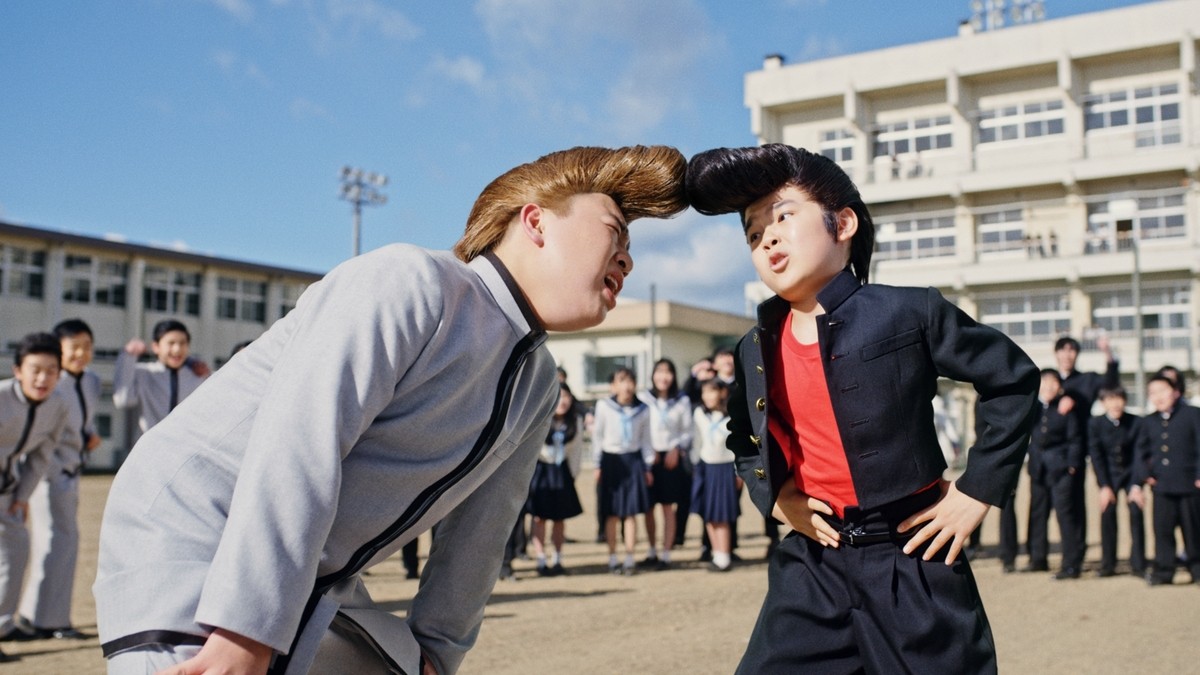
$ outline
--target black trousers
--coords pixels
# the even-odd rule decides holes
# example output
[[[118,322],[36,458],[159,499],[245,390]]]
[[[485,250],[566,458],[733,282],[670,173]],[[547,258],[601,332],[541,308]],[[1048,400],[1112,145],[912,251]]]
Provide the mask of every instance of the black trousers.
[[[1055,477],[1044,471],[1039,478],[1031,478],[1029,524],[1027,533],[1031,566],[1045,566],[1049,553],[1048,523],[1050,511],[1054,511],[1060,532],[1062,551],[1062,569],[1081,570],[1084,551],[1081,538],[1080,526],[1082,519],[1079,513],[1079,501],[1078,496],[1082,486],[1082,476],[1078,473],[1074,475],[1064,472]]]
[[[1144,514],[1140,506],[1129,501],[1127,491],[1123,488],[1114,490],[1116,495],[1125,492],[1129,515],[1131,546],[1129,560],[1132,571],[1140,575],[1145,569],[1146,562]],[[1117,521],[1118,499],[1100,513],[1101,543],[1101,571],[1112,571],[1115,567],[1117,559],[1117,540],[1118,530]]]
[[[1175,530],[1177,526],[1181,531],[1186,555],[1193,582],[1200,582],[1200,517],[1200,498],[1194,492],[1186,495],[1165,493],[1156,489],[1153,496],[1152,521],[1155,538],[1155,566],[1154,575],[1163,581],[1170,582],[1173,578],[1176,565],[1176,543]]]
[[[776,548],[769,562],[767,594],[748,646],[736,673],[744,675],[778,674],[919,673],[996,673],[994,641],[966,556],[961,556],[950,567],[944,563],[944,549],[929,562],[920,559],[924,546],[912,555],[904,555],[902,538],[855,546],[844,542],[836,549],[826,547],[793,531]],[[846,526],[861,526],[868,532],[893,531],[896,523],[916,510],[888,517],[878,512],[859,514],[848,508]]]
[[[1010,495],[1005,501],[1000,510],[999,524],[1000,528],[999,537],[999,556],[1003,564],[1014,565],[1018,552],[1019,546],[1017,516],[1015,506],[1015,496]]]

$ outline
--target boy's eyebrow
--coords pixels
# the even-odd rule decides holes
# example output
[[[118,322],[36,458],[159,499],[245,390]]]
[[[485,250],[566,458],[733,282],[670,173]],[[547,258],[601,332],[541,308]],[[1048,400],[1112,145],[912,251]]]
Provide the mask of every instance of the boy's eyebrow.
[[[799,203],[797,200],[789,198],[784,198],[773,202],[768,205],[764,205],[757,210],[761,212],[773,212],[785,205]],[[746,229],[754,225],[752,212],[748,214],[745,220]]]

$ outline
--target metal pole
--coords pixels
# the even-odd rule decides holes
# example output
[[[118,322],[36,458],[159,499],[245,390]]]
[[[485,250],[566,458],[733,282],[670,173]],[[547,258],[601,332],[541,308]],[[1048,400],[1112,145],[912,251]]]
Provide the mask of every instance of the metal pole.
[[[353,256],[357,257],[360,253],[361,249],[361,202],[355,201],[353,205]]]
[[[650,283],[650,307],[649,328],[648,332],[650,360],[652,365],[657,360],[656,337],[656,284]]]
[[[1137,233],[1132,233],[1130,238],[1133,254],[1133,264],[1132,293],[1135,312],[1135,332],[1136,336],[1137,368],[1135,375],[1135,386],[1140,400],[1144,400],[1145,393],[1144,389],[1145,371],[1144,360],[1145,356],[1144,333],[1142,314],[1140,255],[1140,246]]]

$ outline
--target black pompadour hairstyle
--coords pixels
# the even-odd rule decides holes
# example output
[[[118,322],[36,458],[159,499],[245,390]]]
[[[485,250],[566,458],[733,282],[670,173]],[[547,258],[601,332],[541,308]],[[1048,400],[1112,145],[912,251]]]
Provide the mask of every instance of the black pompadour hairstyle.
[[[54,356],[56,365],[61,362],[62,354],[60,339],[53,334],[45,332],[37,332],[28,334],[22,338],[15,351],[14,363],[19,368],[26,356],[37,354],[46,354]]]
[[[94,335],[89,325],[79,318],[75,318],[65,320],[55,325],[51,332],[59,339],[70,338],[83,334],[85,334],[94,339]]]
[[[832,237],[837,233],[837,214],[844,208],[851,208],[857,216],[858,226],[850,245],[849,265],[861,284],[868,281],[875,236],[874,224],[857,188],[843,169],[835,162],[824,156],[784,144],[769,144],[756,147],[718,148],[702,152],[692,157],[688,164],[685,187],[689,201],[695,210],[706,215],[738,213],[745,229],[745,210],[755,201],[789,185],[801,189],[822,209],[826,228]]]

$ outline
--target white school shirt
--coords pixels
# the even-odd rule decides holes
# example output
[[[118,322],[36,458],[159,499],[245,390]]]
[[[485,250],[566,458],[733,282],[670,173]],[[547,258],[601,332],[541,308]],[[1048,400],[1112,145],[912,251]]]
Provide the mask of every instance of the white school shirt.
[[[548,436],[548,442],[544,443],[538,458],[539,462],[549,464],[559,464],[560,460],[565,460],[573,478],[581,467],[583,452],[584,420],[579,416],[568,412],[568,419],[574,417],[575,433],[571,439],[561,439],[561,445],[554,435],[557,430],[561,433],[562,423],[552,419]]]
[[[638,393],[638,398],[649,407],[652,445],[656,451],[663,452],[678,448],[685,451],[690,449],[692,425],[690,398],[683,394],[678,394],[674,397],[665,399],[659,398],[651,391],[645,390]]]
[[[694,422],[693,461],[700,461],[706,464],[717,464],[732,463],[735,459],[734,453],[726,447],[726,440],[729,435],[728,425],[729,417],[726,413],[718,411],[708,411],[701,405],[694,410]]]
[[[593,460],[598,468],[603,453],[616,454],[627,454],[640,452],[648,468],[655,460],[655,451],[651,442],[649,408],[636,397],[633,405],[623,406],[611,397],[597,401],[595,408],[592,436],[593,444]]]

